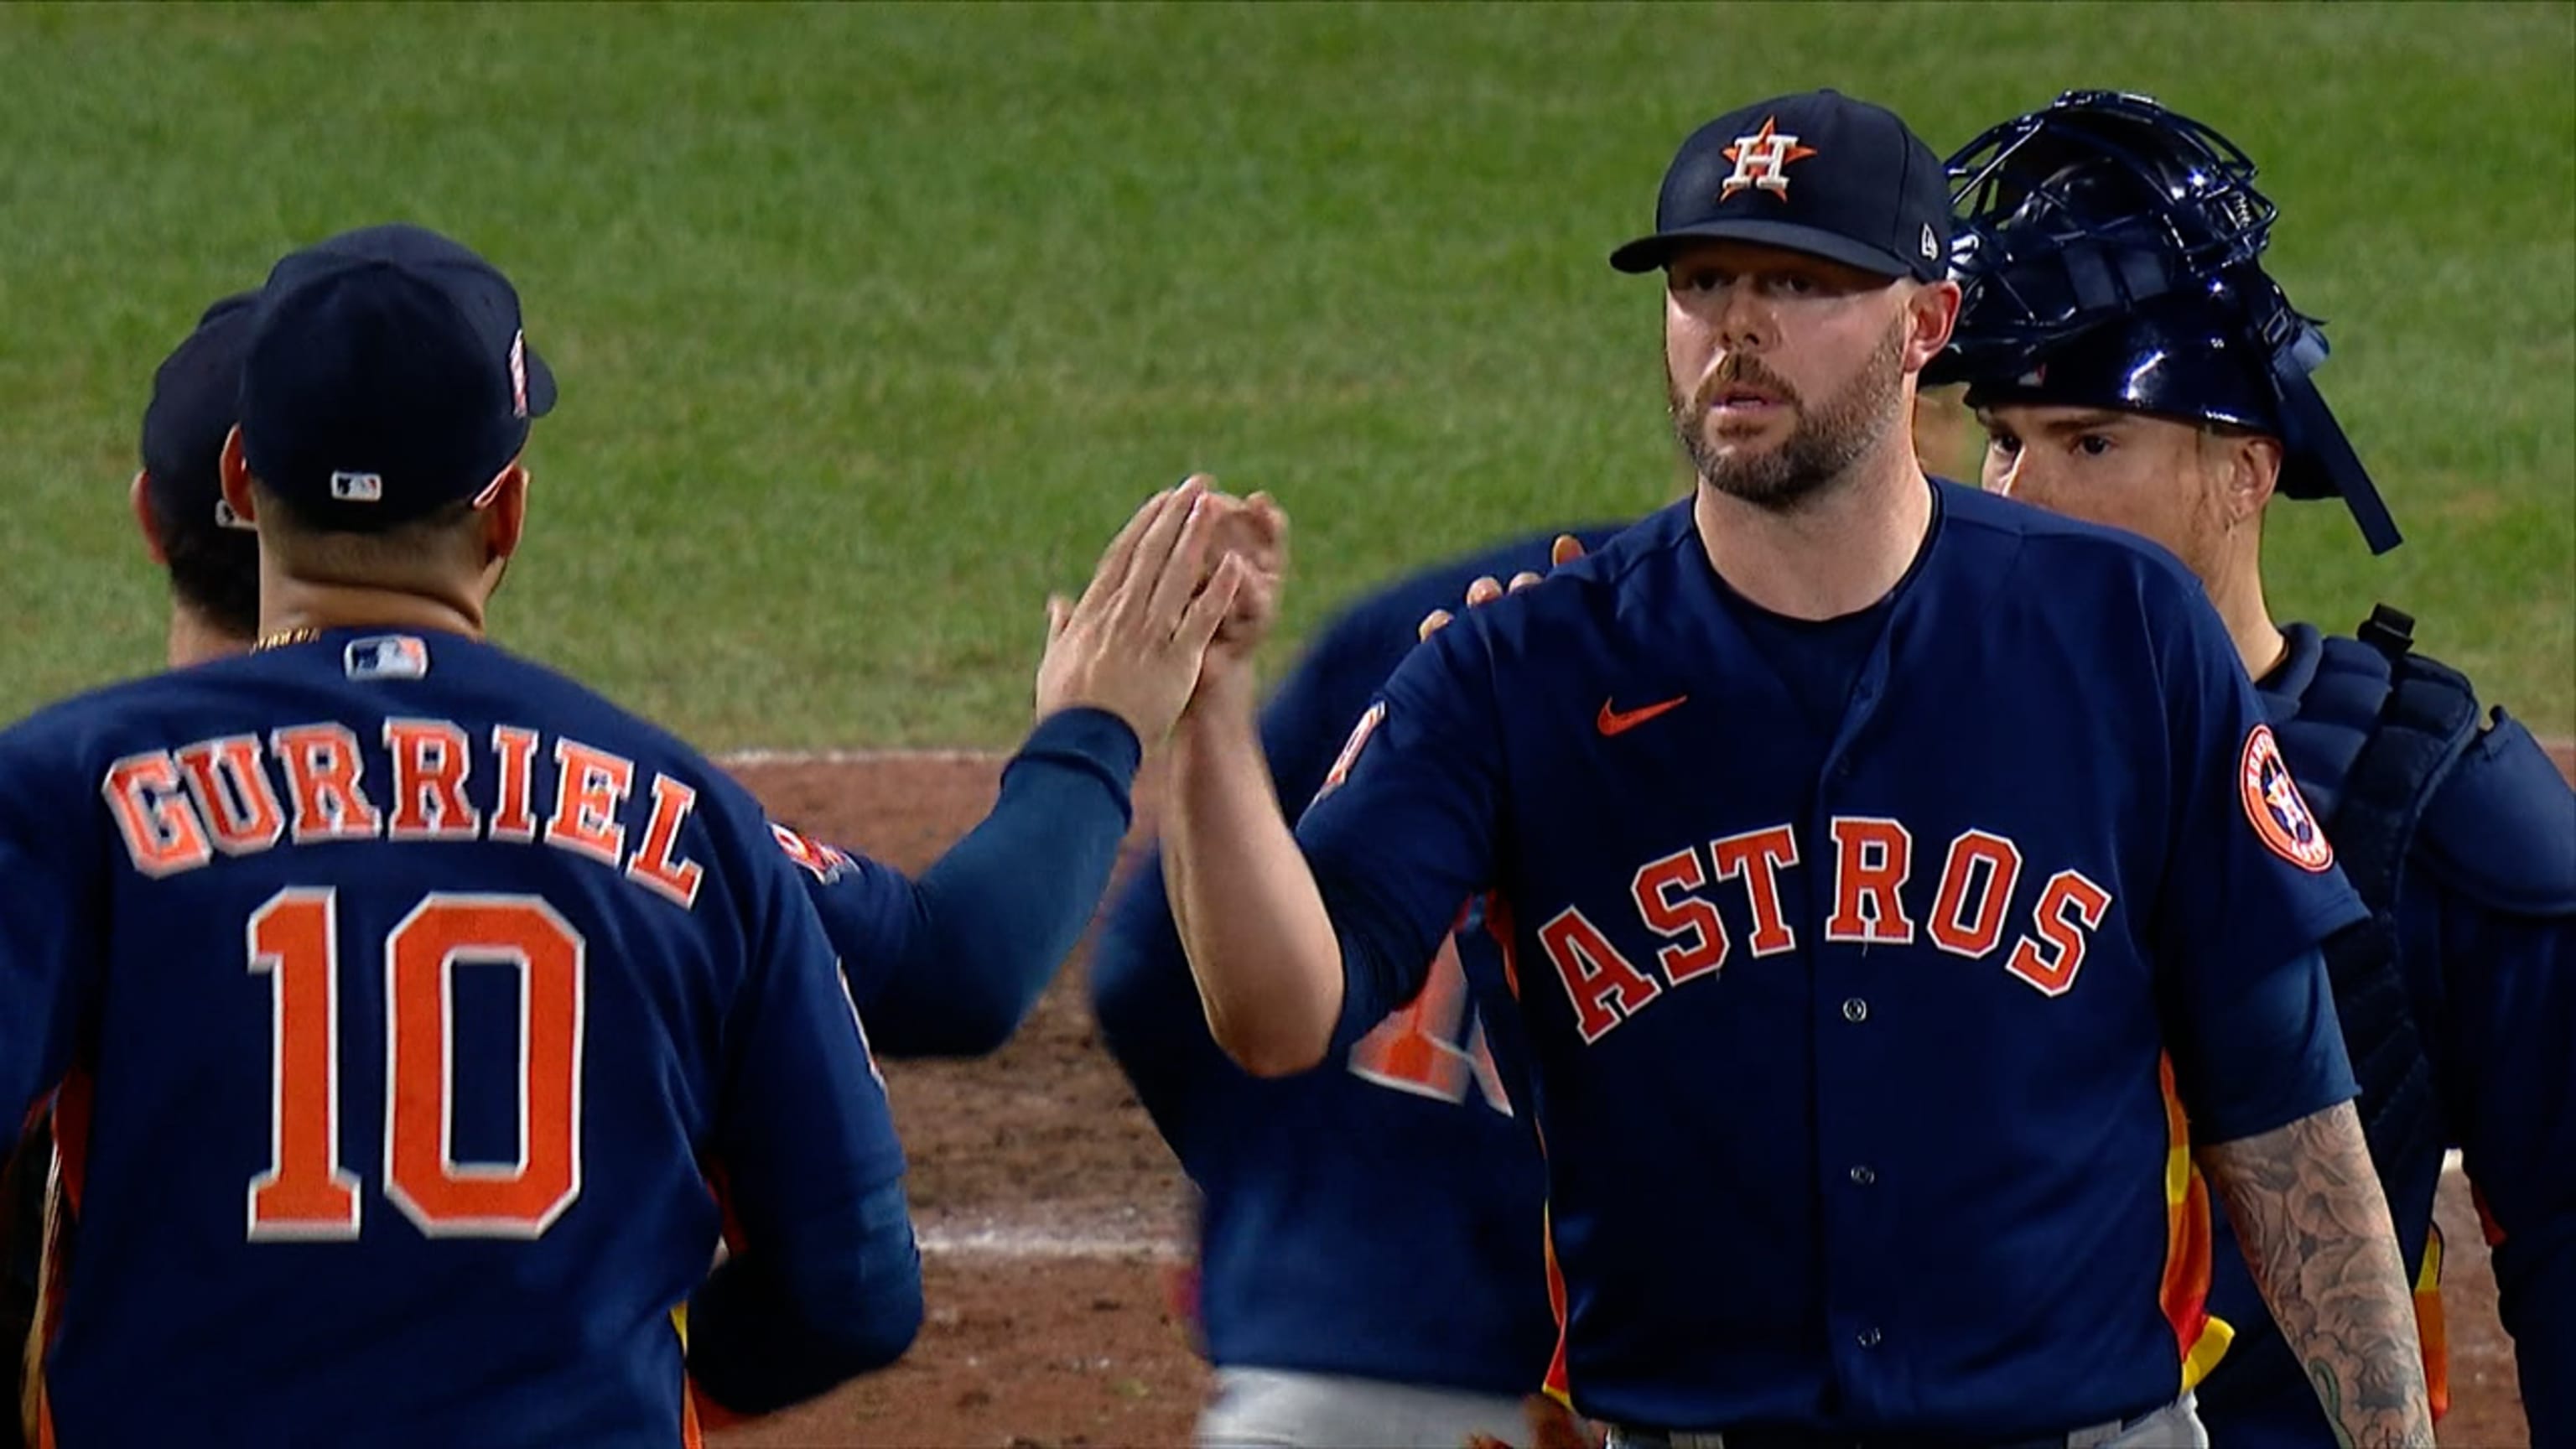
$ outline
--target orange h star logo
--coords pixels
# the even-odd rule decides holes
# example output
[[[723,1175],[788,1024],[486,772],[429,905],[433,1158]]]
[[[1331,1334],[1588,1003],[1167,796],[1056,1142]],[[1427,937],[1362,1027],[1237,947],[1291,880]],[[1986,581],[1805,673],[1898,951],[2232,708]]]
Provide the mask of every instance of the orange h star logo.
[[[1799,145],[1796,135],[1776,133],[1776,117],[1766,119],[1758,134],[1739,137],[1721,153],[1736,164],[1734,172],[1721,184],[1720,201],[1748,188],[1764,191],[1784,200],[1789,181],[1784,169],[1788,164],[1818,154],[1814,148]]]

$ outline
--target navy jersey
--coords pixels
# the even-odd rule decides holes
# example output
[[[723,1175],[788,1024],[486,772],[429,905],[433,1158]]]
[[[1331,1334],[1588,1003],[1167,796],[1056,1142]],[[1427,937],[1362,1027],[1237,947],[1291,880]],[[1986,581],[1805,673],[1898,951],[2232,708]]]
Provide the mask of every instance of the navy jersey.
[[[1943,483],[1928,539],[1855,657],[1839,717],[1812,729],[1822,672],[1780,653],[1784,631],[1720,585],[1682,502],[1529,591],[1468,614],[1407,660],[1354,733],[1341,775],[1298,828],[1343,941],[1349,987],[1338,1040],[1354,1038],[1414,991],[1458,898],[1483,890],[1505,942],[1506,1010],[1524,1022],[1567,1311],[1566,1367],[1577,1408],[1613,1422],[1697,1428],[1773,1425],[2003,1437],[2061,1431],[2148,1411],[2189,1386],[2218,1349],[2204,1317],[2211,1210],[2188,1147],[2273,1130],[2352,1095],[2317,941],[2362,913],[2286,773],[2221,623],[2178,563],[2136,540]]]
[[[17,1114],[58,1082],[62,1170],[80,1222],[45,1375],[52,1419],[62,1443],[299,1442],[321,1432],[384,1444],[676,1444],[689,1420],[677,1308],[705,1279],[724,1213],[751,1255],[846,1242],[848,1217],[900,1179],[903,1163],[860,1027],[814,915],[750,797],[684,745],[552,673],[460,636],[337,631],[300,645],[131,682],[51,708],[0,737],[0,1108]]]
[[[2576,1440],[2576,797],[2524,728],[2501,712],[2435,786],[2415,833],[2396,897],[2398,960],[2438,1093],[2444,1130],[2407,1161],[2380,1161],[2403,1254],[2418,1271],[2419,1310],[2427,1316],[2428,1374],[2440,1402],[2447,1372],[2438,1350],[2440,1245],[2432,1221],[2446,1145],[2461,1149],[2493,1239],[2503,1318],[2514,1339],[2535,1444]],[[2294,1356],[2280,1337],[2222,1218],[2210,1310],[2236,1327],[2236,1340],[2201,1397],[2214,1442],[2231,1446],[2329,1446],[2336,1441]],[[2354,764],[2341,731],[2297,728],[2321,683],[2326,641],[2312,625],[2287,627],[2288,654],[2259,687],[2292,774],[2329,817]]]
[[[999,1050],[1023,1022],[1097,911],[1132,816],[1131,790],[1142,749],[1131,727],[1111,712],[1087,707],[1061,711],[1040,722],[1003,770],[994,809],[916,880],[863,854],[824,843],[784,825],[772,827],[781,847],[797,863],[881,1056],[977,1056]]]
[[[1123,889],[1092,962],[1091,989],[1106,1043],[1199,1191],[1200,1312],[1207,1354],[1218,1366],[1287,1369],[1520,1396],[1538,1388],[1556,1340],[1543,1261],[1543,1172],[1526,1121],[1514,1115],[1510,1050],[1497,1053],[1469,996],[1468,976],[1499,977],[1497,948],[1482,929],[1462,929],[1442,944],[1425,992],[1349,1049],[1333,1069],[1277,1081],[1247,1076],[1213,1042],[1169,909],[1158,855]],[[1292,810],[1314,796],[1353,722],[1416,642],[1419,621],[1437,607],[1458,611],[1470,580],[1549,568],[1550,535],[1522,540],[1415,574],[1357,604],[1326,628],[1265,710],[1261,736],[1278,792]],[[1609,531],[1580,535],[1595,547]]]

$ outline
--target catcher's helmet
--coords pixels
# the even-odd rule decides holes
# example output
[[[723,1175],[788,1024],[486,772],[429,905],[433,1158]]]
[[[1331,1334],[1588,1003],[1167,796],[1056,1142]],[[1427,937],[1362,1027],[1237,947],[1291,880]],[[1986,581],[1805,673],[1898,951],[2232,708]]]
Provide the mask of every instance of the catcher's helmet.
[[[2401,541],[2385,507],[2309,375],[2328,355],[2320,323],[2299,313],[2258,264],[2278,209],[2253,186],[2255,167],[2226,137],[2143,96],[2082,90],[1985,132],[1947,162],[1957,220],[1951,270],[1965,297],[1950,347],[1923,371],[1926,384],[1971,383],[1971,403],[2015,401],[2118,408],[2246,428],[2279,437],[2285,449],[2279,491],[2293,498],[2343,497],[2375,553]]]

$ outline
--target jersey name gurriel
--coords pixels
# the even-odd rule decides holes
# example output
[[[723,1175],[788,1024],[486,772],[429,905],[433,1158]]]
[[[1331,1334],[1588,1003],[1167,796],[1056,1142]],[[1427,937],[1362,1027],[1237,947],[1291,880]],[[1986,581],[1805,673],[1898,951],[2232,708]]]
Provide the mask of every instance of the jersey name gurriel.
[[[1938,877],[1917,883],[1916,837],[1901,820],[1839,814],[1830,818],[1832,903],[1821,937],[1834,944],[1912,946],[1920,940],[1952,955],[1981,961],[2002,954],[2001,970],[2047,997],[2061,996],[2072,987],[2084,963],[2088,941],[2115,904],[2112,892],[2077,868],[2057,869],[2030,891],[2024,931],[2006,931],[2026,876],[2024,851],[2007,836],[1972,827],[1958,833],[1940,856]],[[1752,959],[1789,954],[1799,949],[1799,933],[1783,903],[1783,875],[1801,867],[1797,830],[1785,822],[1673,851],[1637,866],[1619,911],[1633,910],[1636,925],[1663,943],[1642,970],[1579,905],[1567,905],[1535,932],[1566,992],[1582,1042],[1596,1043],[1670,989],[1723,970],[1740,947],[1715,903],[1717,892],[1737,887],[1740,915],[1751,920],[1740,949]]]
[[[686,909],[694,907],[704,870],[681,852],[679,835],[697,801],[697,788],[660,772],[643,779],[633,759],[577,739],[505,723],[479,736],[450,720],[388,716],[371,743],[341,722],[303,723],[256,734],[222,735],[118,758],[99,785],[135,869],[159,878],[278,848],[366,840],[515,842],[566,851],[621,873],[628,882]],[[378,744],[391,763],[381,785],[368,777],[366,743]],[[540,799],[535,781],[540,753],[555,764],[553,788]],[[479,777],[493,780],[482,809],[468,798],[467,783]]]

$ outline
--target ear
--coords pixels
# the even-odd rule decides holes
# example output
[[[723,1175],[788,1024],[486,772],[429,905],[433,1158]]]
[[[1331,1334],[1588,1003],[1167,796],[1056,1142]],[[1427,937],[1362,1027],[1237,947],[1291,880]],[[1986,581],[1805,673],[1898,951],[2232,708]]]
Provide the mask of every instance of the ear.
[[[158,535],[157,520],[149,494],[149,473],[147,469],[136,472],[130,487],[129,502],[149,557],[155,565],[166,566],[168,561],[166,551]]]
[[[1914,286],[1906,300],[1906,331],[1903,358],[1904,372],[1916,374],[1947,346],[1961,307],[1962,291],[1957,282],[1945,279],[1938,282]]]
[[[2284,451],[2280,440],[2265,436],[2226,437],[2225,470],[2221,482],[2225,516],[2232,527],[2258,519],[2276,492]]]
[[[520,462],[514,459],[493,482],[479,508],[487,550],[493,560],[505,560],[515,554],[523,538],[530,476]]]
[[[256,514],[252,496],[251,479],[243,447],[241,430],[237,424],[228,433],[221,452],[219,468],[221,487],[225,500],[243,522],[256,524]]]

